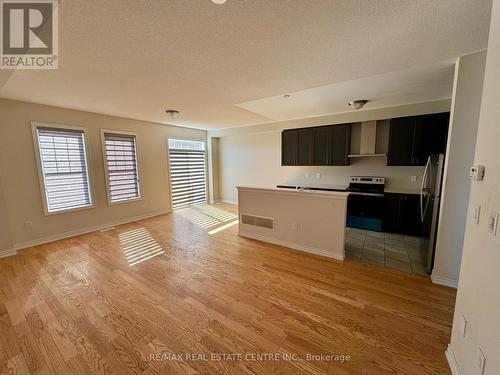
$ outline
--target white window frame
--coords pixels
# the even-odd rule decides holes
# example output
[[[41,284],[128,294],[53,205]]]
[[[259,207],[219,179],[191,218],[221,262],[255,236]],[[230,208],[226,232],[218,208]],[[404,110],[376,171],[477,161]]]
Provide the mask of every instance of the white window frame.
[[[144,200],[144,195],[142,185],[142,175],[140,165],[138,138],[136,133],[110,129],[100,129],[101,136],[102,154],[103,159],[104,169],[106,188],[107,200],[108,206],[129,203]],[[106,153],[105,134],[111,134],[133,136],[135,140],[135,155],[136,159],[138,183],[139,193],[139,197],[113,202],[111,200],[110,187],[110,183],[107,162]]]
[[[88,142],[88,129],[84,127],[70,125],[47,123],[35,121],[31,121],[31,125],[34,144],[35,156],[37,167],[39,182],[41,196],[43,205],[44,215],[49,216],[91,209],[96,208],[95,198],[96,198],[94,189],[92,167],[92,159]],[[74,130],[83,132],[84,146],[87,174],[91,204],[86,206],[53,211],[49,211],[45,185],[45,180],[41,158],[38,134],[38,128],[49,128],[59,130]]]

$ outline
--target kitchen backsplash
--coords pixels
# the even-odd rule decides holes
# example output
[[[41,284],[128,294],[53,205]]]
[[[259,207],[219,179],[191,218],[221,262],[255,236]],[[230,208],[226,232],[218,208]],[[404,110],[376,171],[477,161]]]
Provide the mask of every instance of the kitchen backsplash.
[[[386,178],[386,187],[396,189],[398,188],[411,190],[420,188],[421,179],[425,168],[420,166],[415,167],[409,166],[386,166],[386,157],[372,157],[368,158],[351,159],[351,165],[339,167],[280,167],[286,169],[288,178],[285,182],[302,185],[347,185],[348,176],[380,176]],[[413,176],[416,181],[411,181]]]

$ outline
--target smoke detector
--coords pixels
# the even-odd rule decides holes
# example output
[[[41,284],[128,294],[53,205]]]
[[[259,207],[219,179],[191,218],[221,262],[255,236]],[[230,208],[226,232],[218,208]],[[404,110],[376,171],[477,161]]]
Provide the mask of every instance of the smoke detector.
[[[347,104],[352,108],[358,110],[362,108],[368,101],[369,100],[363,99],[361,100],[357,100],[351,101]]]

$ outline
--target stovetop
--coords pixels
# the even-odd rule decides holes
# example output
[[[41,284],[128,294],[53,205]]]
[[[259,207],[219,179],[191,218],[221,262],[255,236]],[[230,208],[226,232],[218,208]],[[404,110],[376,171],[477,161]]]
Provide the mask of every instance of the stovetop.
[[[346,191],[352,192],[371,193],[375,193],[375,194],[384,192],[385,181],[385,177],[371,176],[350,176],[349,179],[349,185]]]

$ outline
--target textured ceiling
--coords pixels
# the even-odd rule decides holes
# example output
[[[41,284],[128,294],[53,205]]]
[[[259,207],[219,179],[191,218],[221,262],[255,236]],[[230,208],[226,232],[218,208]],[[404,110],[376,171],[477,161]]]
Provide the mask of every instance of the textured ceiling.
[[[212,129],[268,122],[268,118],[241,108],[237,104],[297,91],[448,60],[486,47],[491,4],[491,0],[343,0],[229,0],[223,5],[215,5],[209,0],[70,0],[61,0],[59,12],[59,69],[55,71],[0,71],[0,96],[15,99],[151,121],[208,129]],[[181,116],[172,122],[164,113],[166,107],[181,110]]]
[[[348,106],[349,101],[359,99],[367,99],[368,103],[360,110],[368,110],[376,108],[383,108],[414,103],[420,103],[451,98],[452,94],[455,65],[455,59],[446,62],[416,67],[399,71],[371,76],[289,93],[286,98],[282,95],[265,98],[238,104],[238,106],[276,121],[307,118],[351,111],[356,111]]]

